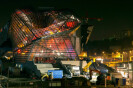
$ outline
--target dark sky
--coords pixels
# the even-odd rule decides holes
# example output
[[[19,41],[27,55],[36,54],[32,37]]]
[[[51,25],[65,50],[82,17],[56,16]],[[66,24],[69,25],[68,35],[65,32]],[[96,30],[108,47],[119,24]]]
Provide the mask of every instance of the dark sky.
[[[94,25],[95,26],[91,36],[91,39],[94,40],[100,39],[107,38],[113,35],[117,32],[121,32],[122,30],[126,30],[128,29],[132,31],[133,31],[133,4],[132,0],[96,0],[98,1],[90,0],[14,0],[8,1],[10,0],[5,0],[0,2],[0,27],[2,27],[10,18],[11,14],[16,8],[27,7],[35,7],[33,8],[42,7],[47,7],[64,8],[69,8],[74,10],[78,15],[82,17],[97,18],[103,18],[103,20],[99,22],[95,20],[89,20],[90,24]]]

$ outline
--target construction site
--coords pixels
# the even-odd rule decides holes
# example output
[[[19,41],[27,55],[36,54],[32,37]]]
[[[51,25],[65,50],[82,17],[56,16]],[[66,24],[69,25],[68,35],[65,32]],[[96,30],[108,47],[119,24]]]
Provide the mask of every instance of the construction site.
[[[90,36],[93,29],[93,26],[86,22],[86,29],[82,20],[77,17],[71,12],[63,10],[53,10],[33,11],[29,9],[17,9],[12,15],[10,21],[1,29],[0,34],[0,45],[4,44],[8,39],[11,41],[12,49],[5,49],[1,50],[0,73],[1,73],[0,78],[0,83],[2,88],[51,88],[49,87],[62,88],[62,87],[66,88],[70,87],[75,88],[126,88],[132,88],[133,77],[133,66],[132,61],[124,61],[122,57],[119,61],[106,61],[102,59],[97,56],[91,56],[86,52],[84,52],[83,47],[88,41]],[[84,31],[88,34],[82,35],[82,29],[85,28]],[[85,42],[80,42],[85,38]]]

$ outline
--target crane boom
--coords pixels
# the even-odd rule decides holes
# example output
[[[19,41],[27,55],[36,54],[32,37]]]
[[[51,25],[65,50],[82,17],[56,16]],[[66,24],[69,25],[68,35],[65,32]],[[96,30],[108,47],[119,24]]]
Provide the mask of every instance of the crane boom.
[[[89,68],[92,63],[92,61],[90,61],[83,69],[84,72],[88,72],[87,69],[88,68]]]

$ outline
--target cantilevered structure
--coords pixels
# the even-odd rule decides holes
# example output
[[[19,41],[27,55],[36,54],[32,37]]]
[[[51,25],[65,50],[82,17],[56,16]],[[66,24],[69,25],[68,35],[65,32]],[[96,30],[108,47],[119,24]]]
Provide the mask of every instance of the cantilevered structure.
[[[59,59],[64,59],[62,60],[68,59],[75,60],[75,58],[78,58],[78,54],[80,54],[80,30],[77,30],[80,28],[81,22],[81,21],[72,14],[64,11],[56,11],[52,10],[48,11],[34,12],[30,10],[21,10],[19,9],[14,12],[11,17],[12,17],[10,22],[5,25],[1,30],[0,28],[0,39],[3,41],[0,41],[0,45],[7,40],[8,36],[12,42],[13,48],[13,56],[17,66],[21,67],[26,72],[29,74],[35,73],[38,77],[41,77],[41,73],[43,74],[50,70],[60,69],[60,67],[56,67],[52,66],[54,64],[43,64],[48,58],[53,60],[58,58]],[[80,64],[81,69],[83,64],[78,62],[80,61],[73,61],[66,64],[70,64],[74,63],[76,65]],[[92,30],[87,30],[90,32],[86,32],[90,34]],[[88,35],[87,40],[88,42],[89,37]],[[87,64],[85,61],[84,65]],[[41,63],[39,64],[34,64],[36,63]],[[63,61],[61,64],[62,64],[63,67]],[[66,70],[66,74],[68,74],[67,72]]]
[[[75,49],[74,44],[76,43],[71,43],[75,41],[72,38],[72,37],[76,31],[80,28],[80,24],[81,24],[80,20],[73,15],[74,14],[69,14],[62,11],[49,11],[35,12],[28,10],[16,10],[16,12],[12,14],[12,18],[10,24],[9,30],[9,35],[11,39],[13,47],[15,62],[18,63],[24,63],[27,61],[32,61],[37,62],[35,61],[41,60],[42,63],[43,61],[43,59],[50,58],[48,57],[55,59],[53,58],[66,59],[74,59],[78,57],[78,55]]]

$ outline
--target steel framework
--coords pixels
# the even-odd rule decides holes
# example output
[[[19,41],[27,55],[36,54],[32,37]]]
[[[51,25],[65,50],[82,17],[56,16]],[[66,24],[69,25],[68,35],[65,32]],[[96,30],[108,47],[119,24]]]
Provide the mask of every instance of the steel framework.
[[[32,61],[37,57],[44,58],[50,57],[64,59],[74,59],[77,57],[78,57],[76,52],[72,45],[71,38],[70,38],[73,32],[75,32],[75,30],[79,29],[80,25],[80,20],[71,14],[66,14],[62,12],[58,11],[33,12],[29,10],[16,10],[16,12],[12,15],[12,19],[10,24],[9,33],[11,39],[13,44],[14,50],[14,55],[16,62],[21,63],[27,61],[27,60]]]

